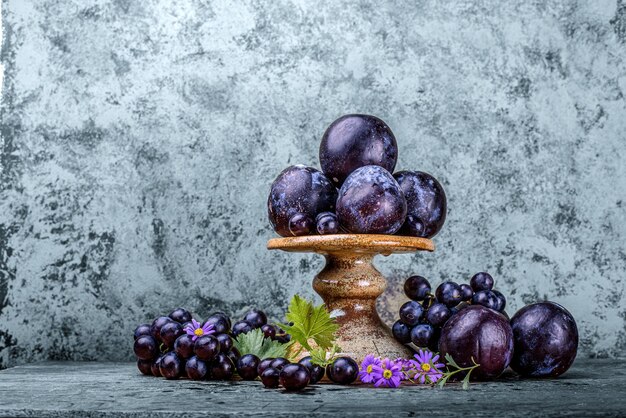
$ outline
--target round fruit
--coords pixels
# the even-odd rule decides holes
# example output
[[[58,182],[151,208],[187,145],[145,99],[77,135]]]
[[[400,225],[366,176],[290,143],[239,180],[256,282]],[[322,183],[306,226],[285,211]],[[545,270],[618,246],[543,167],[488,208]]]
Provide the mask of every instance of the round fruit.
[[[263,384],[266,388],[277,388],[279,385],[280,370],[270,367],[269,367],[260,374],[261,380]]]
[[[513,353],[513,332],[507,320],[502,314],[479,305],[472,305],[460,311],[449,320],[442,329],[439,341],[439,349],[443,358],[448,353],[460,367],[468,367],[473,365],[472,359],[481,366],[472,372],[472,377],[480,379],[489,379],[497,377],[504,371],[511,361]]]
[[[173,351],[164,355],[161,360],[160,365],[160,371],[161,375],[167,379],[176,379],[180,377],[183,370],[181,362],[177,355]]]
[[[501,304],[500,300],[493,291],[489,290],[482,290],[475,293],[472,299],[472,304],[477,305],[481,305],[488,308],[498,311],[497,307],[498,308]]]
[[[402,305],[399,311],[400,320],[404,323],[409,326],[414,326],[419,323],[424,311],[422,305],[417,302],[413,301],[409,301]]]
[[[356,379],[358,374],[359,368],[356,362],[351,357],[339,357],[331,364],[327,366],[326,373],[330,380],[336,383],[345,385],[353,383]]]
[[[444,304],[449,307],[457,306],[462,300],[461,288],[456,282],[447,281],[439,285],[436,290],[436,297],[438,301]]]
[[[216,337],[209,335],[205,335],[196,339],[194,347],[194,351],[197,357],[202,360],[207,361],[212,361],[220,352],[220,344]]]
[[[184,334],[182,326],[177,322],[172,321],[172,322],[165,324],[160,330],[160,338],[163,343],[168,347],[173,347],[174,344],[177,338]]]
[[[568,370],[576,357],[579,337],[576,323],[572,315],[560,305],[552,302],[542,302],[526,306],[518,311],[511,320],[514,337],[514,355],[511,365],[512,369],[523,376],[542,377],[556,377]]]
[[[417,324],[411,331],[411,340],[416,346],[421,347],[428,347],[432,340],[434,336],[434,329],[432,325],[428,324]]]
[[[209,371],[209,367],[208,367],[207,363],[197,358],[197,356],[193,356],[186,361],[185,370],[188,377],[193,380],[200,380],[204,379],[207,375]]]
[[[157,344],[155,340],[152,336],[147,335],[143,335],[135,340],[133,349],[135,354],[138,359],[143,360],[152,360],[157,357],[158,353],[158,349]]]
[[[498,299],[498,303],[496,309],[496,310],[503,313],[506,306],[506,299],[504,295],[500,292],[497,290],[492,290],[492,292],[496,297]]]
[[[407,217],[399,234],[420,237],[431,238],[439,232],[445,222],[447,209],[447,199],[443,188],[439,182],[432,176],[424,172],[400,171],[394,175],[404,195],[407,202]]]
[[[152,366],[153,362],[150,360],[138,360],[137,362],[137,366],[140,372],[145,375],[152,375]]]
[[[336,212],[341,226],[353,233],[362,234],[393,234],[401,227],[406,215],[406,201],[397,183],[390,173],[383,168],[373,165],[369,165],[355,170],[344,182],[339,192]]]
[[[411,342],[411,328],[402,322],[403,321],[398,320],[393,324],[392,329],[392,333],[395,339],[402,344],[407,344]]]
[[[315,228],[315,224],[312,218],[307,215],[301,213],[297,213],[289,219],[288,228],[291,236],[298,236],[309,235],[313,232]]]
[[[471,287],[467,284],[461,284],[460,287],[461,293],[461,297],[462,301],[470,301],[472,298],[474,293]]]
[[[404,286],[404,291],[407,297],[415,301],[423,301],[431,291],[431,286],[427,279],[421,276],[416,275],[410,277],[405,281]]]
[[[169,317],[180,324],[183,324],[192,320],[192,315],[186,310],[182,308],[178,308],[176,309],[170,313]]]
[[[277,357],[279,358],[276,358],[271,362],[270,367],[274,368],[280,371],[281,370],[283,369],[285,365],[290,364],[289,360],[286,360],[288,359],[281,357]]]
[[[326,175],[337,187],[341,186],[345,179],[354,171],[361,167],[369,165],[377,165],[393,173],[397,160],[398,150],[396,140],[390,128],[380,119],[374,116],[353,114],[355,115],[345,115],[334,121],[327,129],[322,138],[319,155],[322,170]]]
[[[230,330],[231,325],[230,320],[225,314],[218,313],[212,315],[206,320],[205,324],[213,325],[216,334],[227,334]]]
[[[313,221],[319,213],[327,211],[334,211],[337,197],[337,190],[321,172],[313,168],[299,165],[289,167],[280,173],[272,185],[268,201],[268,214],[270,222],[277,233],[285,237],[294,236],[289,228],[290,221],[294,216],[299,214],[309,218],[311,222],[310,231],[315,228]]]
[[[323,212],[318,214],[316,220],[316,230],[320,235],[335,234],[339,233],[339,222],[335,213],[329,212]]]
[[[444,325],[448,320],[452,314],[448,307],[441,303],[433,303],[429,308],[426,313],[425,317],[428,322],[434,326],[440,327]]]
[[[263,332],[265,338],[275,339],[276,335],[276,327],[270,324],[266,324],[261,327],[261,331]]]
[[[223,353],[219,353],[215,359],[211,364],[210,369],[210,374],[211,378],[218,380],[227,380],[231,378],[233,374],[235,369],[231,360],[228,356]]]
[[[260,360],[256,355],[251,354],[247,354],[240,357],[237,362],[237,371],[240,377],[244,380],[255,380],[258,376],[257,368],[259,364]]]
[[[470,280],[470,285],[475,292],[483,290],[491,290],[494,284],[494,280],[490,274],[485,272],[479,272],[474,275]]]
[[[157,377],[161,377],[160,368],[162,357],[159,357],[152,363],[151,368],[152,375],[156,376]]]
[[[265,370],[270,367],[271,367],[271,363],[276,359],[272,358],[265,358],[259,362],[257,369],[257,374],[260,376],[263,372]]]
[[[304,365],[296,363],[287,365],[280,371],[279,378],[279,383],[288,391],[298,391],[303,389],[309,384],[310,376],[308,369]]]
[[[266,324],[267,324],[267,317],[264,312],[257,309],[251,309],[244,317],[244,321],[248,322],[253,328],[259,328]]]
[[[227,334],[218,334],[215,336],[219,342],[220,348],[220,352],[224,353],[228,353],[231,350],[233,346],[233,341],[231,337]]]
[[[174,321],[170,318],[166,316],[156,318],[153,322],[151,326],[151,334],[155,339],[156,340],[160,342],[161,341],[160,332],[162,327],[166,324]]]
[[[239,351],[234,347],[232,349],[226,353],[222,353],[225,354],[230,359],[233,365],[235,365],[241,356]]]
[[[147,335],[151,335],[151,328],[149,324],[142,324],[138,326],[137,326],[134,331],[134,338],[135,340],[141,336]]]
[[[249,332],[253,329],[252,325],[248,322],[244,320],[242,320],[235,323],[232,328],[232,334],[235,338],[240,334],[244,333],[244,334]]]
[[[193,337],[189,335],[185,334],[177,338],[174,344],[174,350],[178,356],[182,359],[186,359],[194,355],[194,351],[195,341],[193,341]]]
[[[300,364],[304,366],[308,369],[310,377],[309,384],[314,384],[320,381],[323,377],[325,372],[324,368],[319,365],[313,364],[311,356],[306,356],[299,361],[299,365]]]

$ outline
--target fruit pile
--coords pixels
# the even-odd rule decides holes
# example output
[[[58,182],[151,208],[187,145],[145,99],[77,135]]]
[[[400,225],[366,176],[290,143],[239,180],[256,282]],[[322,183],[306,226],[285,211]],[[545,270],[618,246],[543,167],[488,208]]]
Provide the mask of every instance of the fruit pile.
[[[418,171],[400,171],[393,174],[398,156],[398,149],[395,137],[390,128],[381,119],[368,115],[345,115],[333,122],[324,133],[320,146],[319,157],[322,171],[302,165],[296,165],[286,168],[273,182],[268,199],[268,214],[271,225],[278,234],[284,237],[318,234],[322,235],[346,232],[358,234],[396,234],[429,238],[437,234],[445,222],[446,214],[446,195],[440,183],[429,174]]]

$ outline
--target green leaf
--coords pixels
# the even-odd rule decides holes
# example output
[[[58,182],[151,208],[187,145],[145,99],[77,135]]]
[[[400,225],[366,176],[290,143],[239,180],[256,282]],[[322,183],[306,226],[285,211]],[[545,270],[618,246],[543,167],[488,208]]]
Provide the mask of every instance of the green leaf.
[[[277,324],[284,330],[291,335],[292,341],[296,342],[310,352],[312,351],[311,340],[316,345],[324,349],[329,349],[333,346],[339,326],[335,319],[331,318],[324,304],[315,307],[312,302],[306,300],[296,294],[293,297],[289,305],[289,309],[286,315],[286,322],[294,325],[282,324]]]
[[[448,365],[452,365],[451,366],[457,369],[461,369],[461,367],[457,364],[449,353],[446,353],[445,357],[447,366]]]
[[[287,345],[265,338],[263,332],[259,329],[255,329],[247,333],[240,334],[233,340],[234,346],[242,355],[249,354],[253,354],[261,359],[273,357],[285,357],[287,352]]]
[[[341,348],[334,344],[329,352],[325,349],[321,347],[316,348],[310,351],[311,358],[311,362],[322,367],[326,367],[327,365],[332,363],[337,355],[337,353],[341,351]]]

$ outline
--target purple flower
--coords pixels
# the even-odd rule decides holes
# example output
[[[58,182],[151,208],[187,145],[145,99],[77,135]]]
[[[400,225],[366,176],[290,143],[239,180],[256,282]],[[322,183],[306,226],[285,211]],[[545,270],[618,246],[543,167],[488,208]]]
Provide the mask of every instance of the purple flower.
[[[184,330],[188,335],[192,336],[192,341],[195,341],[199,337],[206,335],[210,335],[215,332],[213,324],[209,324],[208,322],[201,326],[201,324],[194,319],[192,319],[192,323],[185,326]]]
[[[398,358],[395,360],[395,364],[400,365],[402,373],[402,380],[407,380],[410,376],[411,372],[415,371],[415,368],[412,360],[410,360],[402,358]]]
[[[380,366],[373,366],[375,382],[374,386],[377,387],[383,386],[388,387],[392,387],[394,388],[399,386],[403,377],[402,366],[394,362],[387,358],[385,358],[382,362]]]
[[[419,353],[414,355],[416,360],[411,360],[417,372],[416,376],[419,376],[420,383],[424,384],[428,379],[428,382],[433,383],[437,382],[442,377],[442,373],[439,369],[446,366],[442,363],[436,363],[440,359],[439,355],[433,355],[433,352],[420,350]]]
[[[358,376],[361,382],[366,383],[372,383],[374,380],[374,366],[381,366],[381,360],[373,355],[372,354],[368,354],[363,361],[361,365],[361,369]]]

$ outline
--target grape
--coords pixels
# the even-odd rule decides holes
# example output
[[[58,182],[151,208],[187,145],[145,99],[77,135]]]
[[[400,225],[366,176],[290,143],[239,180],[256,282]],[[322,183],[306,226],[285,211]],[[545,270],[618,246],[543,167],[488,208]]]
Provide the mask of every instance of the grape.
[[[281,357],[277,357],[279,358],[276,358],[271,362],[270,367],[274,368],[278,370],[282,370],[285,365],[290,364],[289,360],[286,360],[288,359]]]
[[[472,299],[472,304],[477,305],[481,305],[488,308],[496,310],[500,305],[500,301],[496,295],[490,290],[483,290],[475,293]]]
[[[195,353],[198,358],[205,361],[210,361],[216,358],[216,357],[220,351],[220,344],[216,337],[212,335],[205,335],[200,337],[195,341],[194,350]]]
[[[313,168],[299,165],[289,167],[280,173],[272,185],[268,201],[268,214],[271,225],[278,234],[285,237],[294,236],[289,228],[290,222],[295,215],[301,215],[306,219],[310,220],[310,231],[314,230],[315,226],[312,220],[321,212],[334,210],[337,197],[337,190],[321,172]],[[302,225],[302,221],[296,224]]]
[[[166,324],[161,328],[160,333],[161,341],[168,347],[173,347],[174,344],[177,338],[184,334],[182,326],[178,323],[173,321]]]
[[[308,369],[304,365],[296,363],[287,365],[280,371],[279,378],[279,383],[288,391],[298,391],[303,389],[309,384],[310,376]]]
[[[479,272],[472,277],[470,281],[470,285],[475,292],[483,290],[491,290],[494,284],[494,280],[490,274],[485,272]]]
[[[461,295],[461,300],[464,301],[470,301],[472,298],[474,293],[471,287],[467,284],[462,284],[460,285]]]
[[[269,367],[260,374],[261,380],[263,384],[266,388],[277,388],[279,385],[280,370],[270,367]]]
[[[409,301],[402,305],[399,311],[400,320],[404,323],[409,326],[414,326],[418,323],[422,316],[424,311],[422,306],[417,302],[413,301]]]
[[[435,303],[426,311],[426,320],[434,326],[439,327],[443,326],[450,317],[451,313],[450,309],[442,303]]]
[[[439,341],[439,347],[442,358],[448,353],[460,367],[472,366],[472,357],[480,366],[472,374],[472,378],[487,379],[494,378],[500,375],[510,363],[513,353],[513,330],[504,316],[497,312],[479,305],[472,305],[462,310],[448,321],[442,329]]]
[[[134,343],[134,352],[137,358],[141,360],[152,360],[156,358],[158,354],[158,349],[157,344],[155,340],[152,336],[144,335],[136,339]]]
[[[425,277],[415,275],[410,277],[405,281],[404,286],[404,291],[407,297],[415,301],[423,301],[431,291],[431,286],[427,279],[423,278]]]
[[[190,358],[194,353],[194,349],[195,343],[192,336],[184,334],[177,338],[174,344],[174,350],[179,357],[179,358],[184,359]]]
[[[137,326],[134,331],[134,338],[135,340],[141,336],[147,335],[151,335],[151,328],[149,324],[142,324],[138,326]]]
[[[339,222],[335,213],[331,212],[323,212],[318,214],[316,218],[316,229],[319,235],[335,234],[339,233],[340,228],[339,226]]]
[[[345,385],[353,383],[356,379],[358,374],[359,368],[356,362],[351,357],[339,357],[331,364],[327,365],[326,374],[330,380],[336,383]]]
[[[273,325],[269,324],[266,324],[261,327],[262,332],[264,333],[264,337],[267,338],[274,339],[276,336],[276,329]]]
[[[253,328],[259,328],[266,324],[267,324],[267,317],[264,312],[257,309],[251,309],[244,317],[244,321],[248,322]]]
[[[232,336],[236,338],[239,334],[251,332],[253,328],[251,324],[244,320],[242,320],[235,323],[232,328]]]
[[[497,290],[492,290],[492,292],[496,297],[498,299],[498,303],[496,306],[496,310],[499,312],[504,312],[504,310],[506,306],[506,299],[504,295],[500,292]]]
[[[321,140],[319,155],[322,170],[337,187],[341,186],[345,179],[354,171],[363,166],[372,165],[379,166],[392,173],[396,165],[398,150],[396,140],[390,128],[379,118],[368,115],[352,114],[354,115],[345,115],[334,121],[326,130]]]
[[[153,375],[157,377],[161,377],[160,366],[162,358],[162,357],[163,356],[159,357],[154,361],[153,361],[151,365],[151,369],[152,375]]]
[[[432,325],[428,324],[417,324],[411,331],[411,340],[416,346],[421,347],[428,347],[434,335],[434,329]]]
[[[462,301],[462,297],[461,290],[460,286],[455,282],[447,281],[439,285],[436,290],[436,297],[438,301],[444,304],[449,307],[455,306]]]
[[[370,165],[358,169],[349,175],[339,191],[336,213],[342,227],[353,233],[362,234],[393,234],[401,227],[406,215],[406,201],[397,183],[390,173],[378,166]]]
[[[288,228],[291,236],[298,236],[309,235],[313,232],[315,228],[315,224],[312,218],[306,215],[301,213],[297,213],[289,219]]]
[[[178,308],[176,309],[170,313],[169,317],[173,320],[181,324],[183,324],[192,320],[192,315],[186,310],[182,308]]]
[[[137,366],[140,372],[145,375],[152,375],[151,366],[152,368],[153,361],[151,360],[141,360],[141,359],[137,361]]]
[[[233,341],[231,337],[227,334],[217,334],[215,336],[219,342],[220,346],[220,352],[225,353],[227,353],[232,349],[233,345]]]
[[[437,234],[441,229],[446,219],[447,207],[447,202],[446,195],[442,186],[434,177],[427,173],[416,171],[400,171],[394,175],[405,197],[407,204],[407,217],[399,233],[405,235],[420,237],[431,238]]]
[[[235,365],[241,356],[240,352],[234,347],[232,347],[230,351],[226,353],[227,357],[229,357],[234,366]]]
[[[398,320],[393,324],[392,329],[392,333],[395,339],[399,342],[403,344],[407,344],[407,343],[411,342],[410,331],[411,333],[411,328],[402,322],[403,321]]]
[[[253,380],[257,378],[258,374],[257,370],[260,360],[256,355],[250,354],[246,354],[239,358],[237,362],[237,371],[240,377],[244,380]]]
[[[191,356],[187,361],[185,366],[185,370],[188,377],[192,380],[200,380],[204,379],[207,375],[209,371],[209,367],[205,361],[199,359],[197,356]]]
[[[156,341],[160,342],[161,340],[160,333],[161,329],[165,324],[169,323],[174,322],[172,319],[166,316],[156,318],[153,322],[151,326],[151,334]]]
[[[306,356],[299,361],[299,365],[300,364],[304,366],[308,369],[310,378],[309,380],[309,384],[314,384],[320,381],[323,377],[325,372],[324,368],[319,365],[312,363],[312,359],[310,356]]]
[[[219,353],[215,359],[211,364],[210,369],[210,374],[213,379],[222,380],[227,380],[231,378],[234,372],[234,368],[233,363],[229,357],[223,353]]]
[[[280,330],[276,332],[278,333],[277,334],[274,339],[274,340],[280,342],[281,344],[285,344],[289,342],[291,340],[291,336],[290,334],[286,334],[284,331]]]
[[[218,313],[214,313],[204,322],[213,325],[216,334],[227,334],[230,330],[231,326],[230,319],[224,314]]]
[[[160,364],[160,371],[161,375],[167,379],[176,379],[180,377],[183,369],[181,362],[177,355],[173,352],[169,352],[162,357]]]
[[[511,368],[522,376],[543,377],[556,377],[568,370],[576,357],[579,337],[576,323],[572,315],[562,306],[553,302],[541,302],[526,306],[518,311],[513,317],[511,322],[514,338],[514,355],[511,364]]]
[[[271,367],[271,363],[276,359],[273,358],[267,358],[260,360],[260,361],[257,367],[257,374],[260,376],[263,372],[267,368]]]

